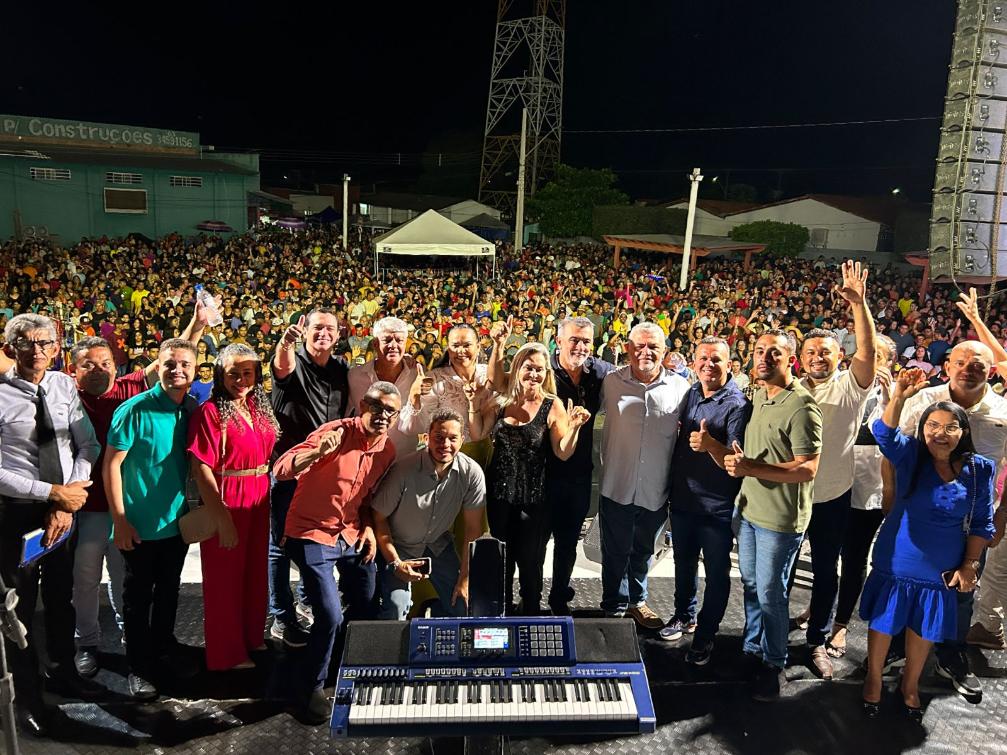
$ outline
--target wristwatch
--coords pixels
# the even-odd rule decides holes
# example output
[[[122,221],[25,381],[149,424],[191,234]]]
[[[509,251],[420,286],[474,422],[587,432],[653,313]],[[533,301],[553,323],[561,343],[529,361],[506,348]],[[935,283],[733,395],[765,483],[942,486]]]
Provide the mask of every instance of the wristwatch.
[[[977,572],[981,562],[977,559],[971,559],[963,561],[962,566],[969,565],[973,568],[973,570]]]
[[[388,564],[388,569],[393,572],[397,571],[397,570],[401,563],[402,563],[400,559],[397,559],[392,562]]]

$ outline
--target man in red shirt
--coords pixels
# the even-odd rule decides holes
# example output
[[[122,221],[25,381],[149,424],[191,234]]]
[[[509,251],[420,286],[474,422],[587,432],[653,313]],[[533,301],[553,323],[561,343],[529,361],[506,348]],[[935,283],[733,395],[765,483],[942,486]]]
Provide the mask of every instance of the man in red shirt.
[[[78,673],[87,679],[95,676],[99,669],[97,649],[100,639],[99,610],[98,598],[104,560],[109,572],[109,598],[118,625],[122,630],[122,599],[123,569],[121,553],[113,545],[110,536],[112,526],[101,470],[112,416],[120,404],[150,388],[157,380],[157,360],[153,361],[146,370],[117,377],[116,363],[109,342],[103,338],[93,336],[79,340],[70,350],[70,371],[76,381],[81,402],[95,429],[97,439],[101,446],[101,454],[92,468],[90,489],[87,501],[76,517],[78,530],[74,556],[73,602],[76,613],[76,636],[78,649],[74,660]],[[193,319],[180,337],[198,343],[206,324],[201,305],[197,303]]]
[[[273,470],[277,481],[297,479],[297,486],[286,518],[283,547],[300,572],[307,601],[312,607],[314,620],[300,663],[293,664],[292,696],[298,712],[307,723],[320,724],[328,720],[331,707],[323,692],[335,641],[344,621],[339,588],[349,604],[345,619],[374,618],[376,586],[376,543],[369,504],[377,485],[395,459],[395,447],[388,437],[388,430],[399,414],[402,399],[395,385],[384,380],[372,384],[358,406],[359,416],[325,423],[278,459]],[[333,566],[339,571],[339,584],[333,574]]]

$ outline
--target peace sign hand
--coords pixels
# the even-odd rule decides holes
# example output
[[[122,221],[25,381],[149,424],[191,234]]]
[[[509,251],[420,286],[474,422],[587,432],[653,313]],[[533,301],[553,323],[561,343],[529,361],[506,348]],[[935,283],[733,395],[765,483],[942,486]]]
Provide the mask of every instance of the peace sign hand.
[[[978,295],[975,288],[971,287],[968,294],[961,292],[955,304],[958,309],[963,313],[970,322],[975,323],[981,320],[978,304]]]
[[[513,327],[513,316],[508,316],[506,321],[498,321],[492,326],[490,335],[497,346],[503,346],[511,334]]]

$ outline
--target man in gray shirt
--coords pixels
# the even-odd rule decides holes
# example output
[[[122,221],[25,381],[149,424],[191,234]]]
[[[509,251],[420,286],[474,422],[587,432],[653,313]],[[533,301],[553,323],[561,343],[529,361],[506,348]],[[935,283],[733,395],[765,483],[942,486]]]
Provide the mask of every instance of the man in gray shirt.
[[[44,735],[49,715],[43,705],[38,654],[31,630],[39,592],[43,598],[49,686],[76,696],[96,696],[103,688],[78,676],[74,663],[73,554],[67,542],[61,543],[39,561],[23,568],[19,567],[23,535],[42,528],[42,545],[56,543],[73,525],[73,513],[85,504],[91,468],[100,451],[92,425],[82,407],[74,381],[68,375],[47,370],[59,347],[55,327],[48,317],[25,313],[9,320],[4,330],[6,356],[14,360],[14,366],[0,376],[0,573],[6,586],[16,590],[20,599],[16,613],[28,632],[28,647],[22,651],[7,640],[7,658],[16,683],[19,720],[23,728],[36,735]]]
[[[378,490],[371,503],[379,550],[386,566],[380,573],[382,599],[381,618],[405,620],[411,605],[411,583],[429,578],[447,614],[464,615],[468,597],[468,545],[483,534],[486,489],[484,473],[477,463],[460,451],[463,440],[463,420],[455,411],[443,409],[434,413],[430,424],[428,448],[399,457]],[[460,562],[453,542],[452,527],[459,511],[463,512],[465,541]],[[431,560],[429,573],[424,569],[425,559]]]
[[[603,408],[606,413],[601,456],[602,465],[600,511],[602,559],[602,609],[610,616],[630,616],[645,628],[659,630],[665,624],[647,605],[647,574],[656,539],[667,518],[666,503],[670,493],[669,464],[679,431],[680,404],[690,387],[686,380],[665,369],[662,364],[666,349],[664,333],[658,325],[649,322],[636,325],[629,334],[629,365],[609,373],[603,381]]]

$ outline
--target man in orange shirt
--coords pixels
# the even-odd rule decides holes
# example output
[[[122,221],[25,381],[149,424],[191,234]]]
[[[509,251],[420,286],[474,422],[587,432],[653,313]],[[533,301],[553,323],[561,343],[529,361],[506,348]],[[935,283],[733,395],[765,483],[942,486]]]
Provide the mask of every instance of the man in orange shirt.
[[[307,601],[312,607],[314,620],[300,663],[294,665],[293,697],[303,720],[316,724],[327,722],[331,706],[323,692],[335,640],[344,620],[340,596],[340,586],[349,606],[345,619],[373,618],[376,584],[376,543],[369,504],[377,485],[395,459],[395,447],[388,437],[388,429],[398,416],[402,397],[393,383],[381,381],[372,384],[358,406],[359,416],[325,423],[280,457],[273,468],[277,480],[299,480],[287,515],[283,547],[300,572]],[[338,585],[333,572],[333,566],[340,572]]]

